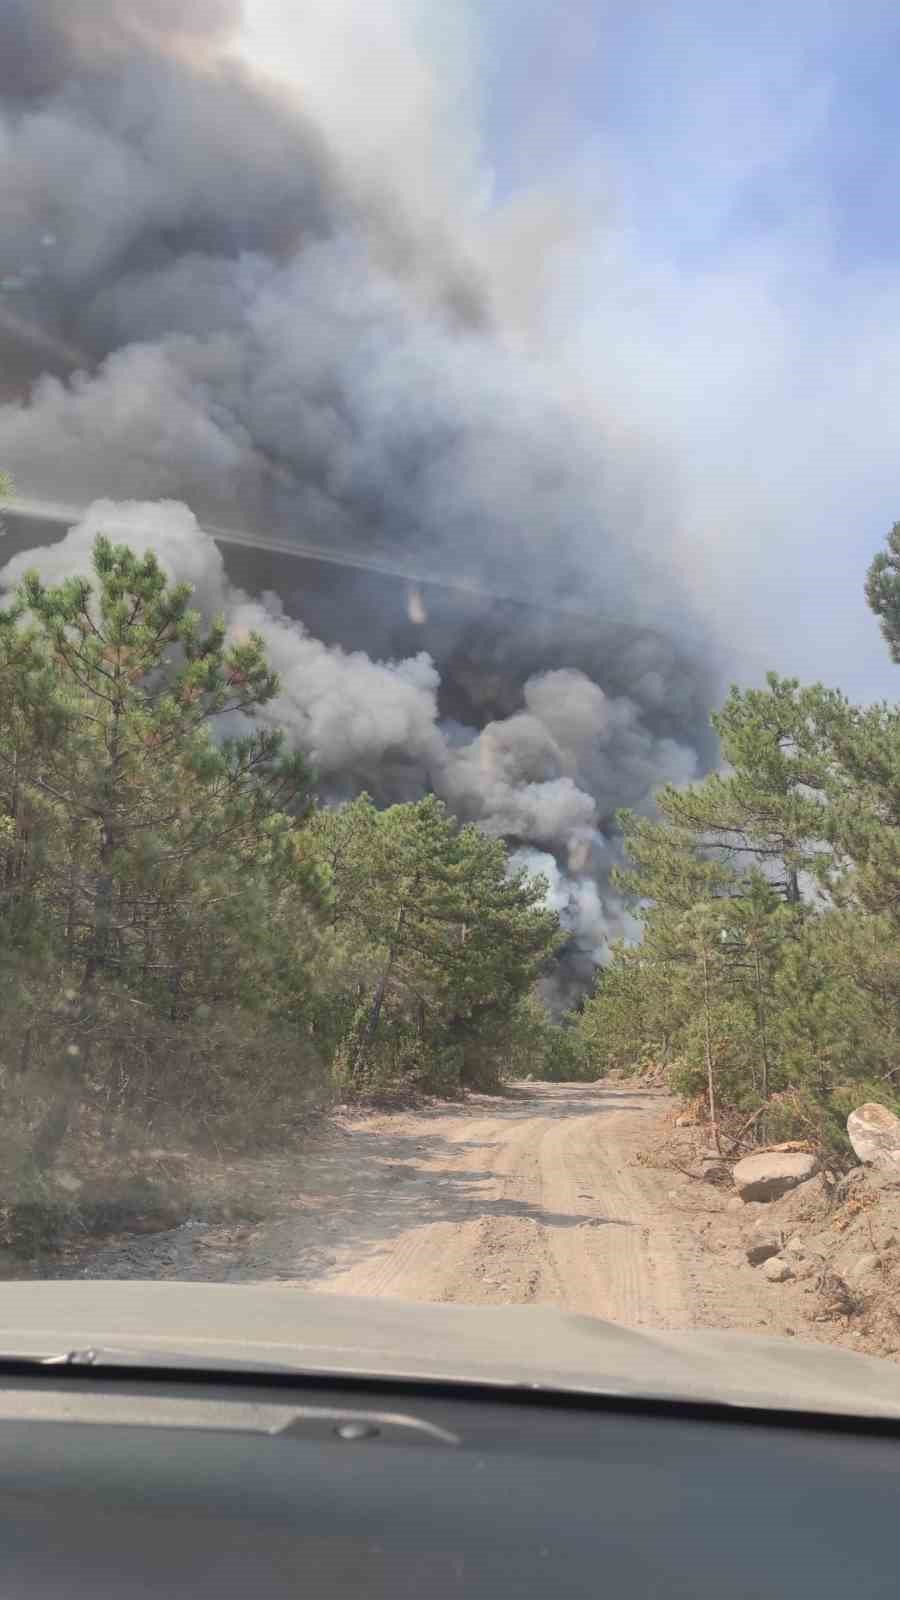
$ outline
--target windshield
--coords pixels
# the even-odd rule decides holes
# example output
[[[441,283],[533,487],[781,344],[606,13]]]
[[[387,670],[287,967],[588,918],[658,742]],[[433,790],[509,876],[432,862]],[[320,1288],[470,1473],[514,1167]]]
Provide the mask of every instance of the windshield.
[[[643,1330],[729,1330],[894,1357],[900,1352],[900,534],[896,482],[898,248],[894,221],[897,21],[881,4],[528,3],[422,0],[6,0],[0,12],[0,516],[0,894],[2,1271],[7,1280],[190,1280],[458,1306],[556,1308]],[[750,1356],[723,1365],[736,1392],[749,1388]],[[554,1367],[552,1330],[528,1359]]]

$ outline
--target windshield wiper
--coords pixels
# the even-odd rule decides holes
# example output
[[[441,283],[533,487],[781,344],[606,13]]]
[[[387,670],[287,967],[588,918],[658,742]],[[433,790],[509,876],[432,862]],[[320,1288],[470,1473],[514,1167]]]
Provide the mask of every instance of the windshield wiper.
[[[243,1373],[281,1374],[302,1379],[304,1374],[284,1364],[204,1354],[199,1358],[196,1352],[140,1347],[117,1347],[91,1346],[45,1355],[0,1350],[0,1374],[13,1375],[19,1370],[29,1374],[53,1369],[57,1371],[114,1368],[172,1368],[180,1370],[211,1370],[224,1372],[236,1370]]]

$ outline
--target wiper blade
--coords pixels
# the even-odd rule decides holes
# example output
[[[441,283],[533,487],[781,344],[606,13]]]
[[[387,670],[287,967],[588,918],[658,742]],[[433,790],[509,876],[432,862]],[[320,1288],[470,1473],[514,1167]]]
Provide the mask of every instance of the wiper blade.
[[[151,1368],[189,1370],[237,1371],[241,1373],[275,1373],[302,1379],[305,1374],[283,1363],[269,1363],[232,1357],[225,1357],[176,1349],[139,1346],[128,1347],[91,1346],[45,1355],[0,1350],[0,1374],[31,1373],[53,1369],[57,1371],[114,1368]]]

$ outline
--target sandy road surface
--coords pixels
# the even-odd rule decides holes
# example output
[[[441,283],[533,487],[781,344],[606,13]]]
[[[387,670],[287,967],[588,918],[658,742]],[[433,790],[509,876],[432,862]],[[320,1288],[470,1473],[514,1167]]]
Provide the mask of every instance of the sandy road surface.
[[[630,1165],[640,1138],[640,1122],[659,1113],[659,1101],[646,1094],[573,1085],[538,1085],[503,1105],[491,1100],[462,1114],[454,1111],[387,1119],[383,1131],[367,1127],[362,1137],[380,1140],[373,1183],[344,1220],[335,1219],[332,1245],[302,1278],[313,1288],[353,1294],[397,1296],[414,1300],[498,1303],[545,1301],[630,1323],[684,1324],[687,1314],[676,1253],[663,1217],[655,1175]]]
[[[277,1192],[277,1216],[253,1228],[212,1228],[197,1220],[165,1234],[121,1240],[71,1264],[63,1275],[293,1282],[315,1291],[473,1304],[547,1302],[632,1324],[678,1327],[716,1320],[692,1224],[671,1207],[666,1174],[636,1164],[635,1157],[660,1126],[669,1102],[653,1091],[609,1086],[531,1084],[517,1086],[506,1099],[472,1096],[465,1105],[339,1118],[302,1155],[272,1164],[269,1183]]]

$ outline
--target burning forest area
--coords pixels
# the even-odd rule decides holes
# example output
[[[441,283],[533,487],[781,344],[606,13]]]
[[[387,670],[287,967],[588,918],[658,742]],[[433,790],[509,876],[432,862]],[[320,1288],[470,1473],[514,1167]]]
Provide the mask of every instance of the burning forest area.
[[[419,1177],[448,1170],[413,1119],[435,1115],[452,1147],[476,1118],[524,1153],[562,1118],[571,1142],[547,1167],[561,1211],[606,1186],[658,1231],[670,1206],[645,1162],[673,1098],[701,1131],[679,1168],[795,1144],[837,1192],[855,1162],[846,1118],[863,1104],[898,1112],[897,787],[900,727],[892,702],[857,707],[838,690],[758,671],[752,682],[706,558],[687,560],[668,448],[629,412],[612,373],[579,366],[538,283],[537,263],[570,262],[574,224],[547,195],[490,204],[447,80],[427,70],[403,5],[376,41],[363,6],[312,4],[287,27],[295,68],[285,76],[259,6],[224,0],[7,0],[0,13],[0,466],[4,470],[0,637],[0,982],[5,1013],[2,1238],[12,1275],[80,1261],[88,1240],[147,1227],[190,1275],[235,1265],[235,1231],[264,1229],[254,1271],[332,1277],[388,1291],[308,1216],[305,1255],[283,1245],[284,1164],[300,1146],[325,1170],[330,1147],[381,1130],[385,1162]],[[405,1287],[436,1296],[551,1297],[577,1261],[555,1257],[512,1155],[525,1213],[492,1221],[451,1284],[426,1268]],[[900,659],[900,534],[856,578],[895,661]],[[689,1266],[661,1270],[659,1244],[645,1273],[660,1320],[699,1317]],[[618,1155],[606,1175],[593,1172],[578,1129],[600,1131],[606,1113]],[[587,1309],[629,1314],[610,1294],[601,1252]],[[361,118],[342,84],[365,61],[371,114]],[[601,1249],[586,1206],[579,1251]],[[473,1196],[447,1224],[467,1238]],[[353,1211],[360,1260],[372,1241]],[[672,1217],[672,1261],[685,1255]],[[586,1161],[578,1195],[564,1187]]]

